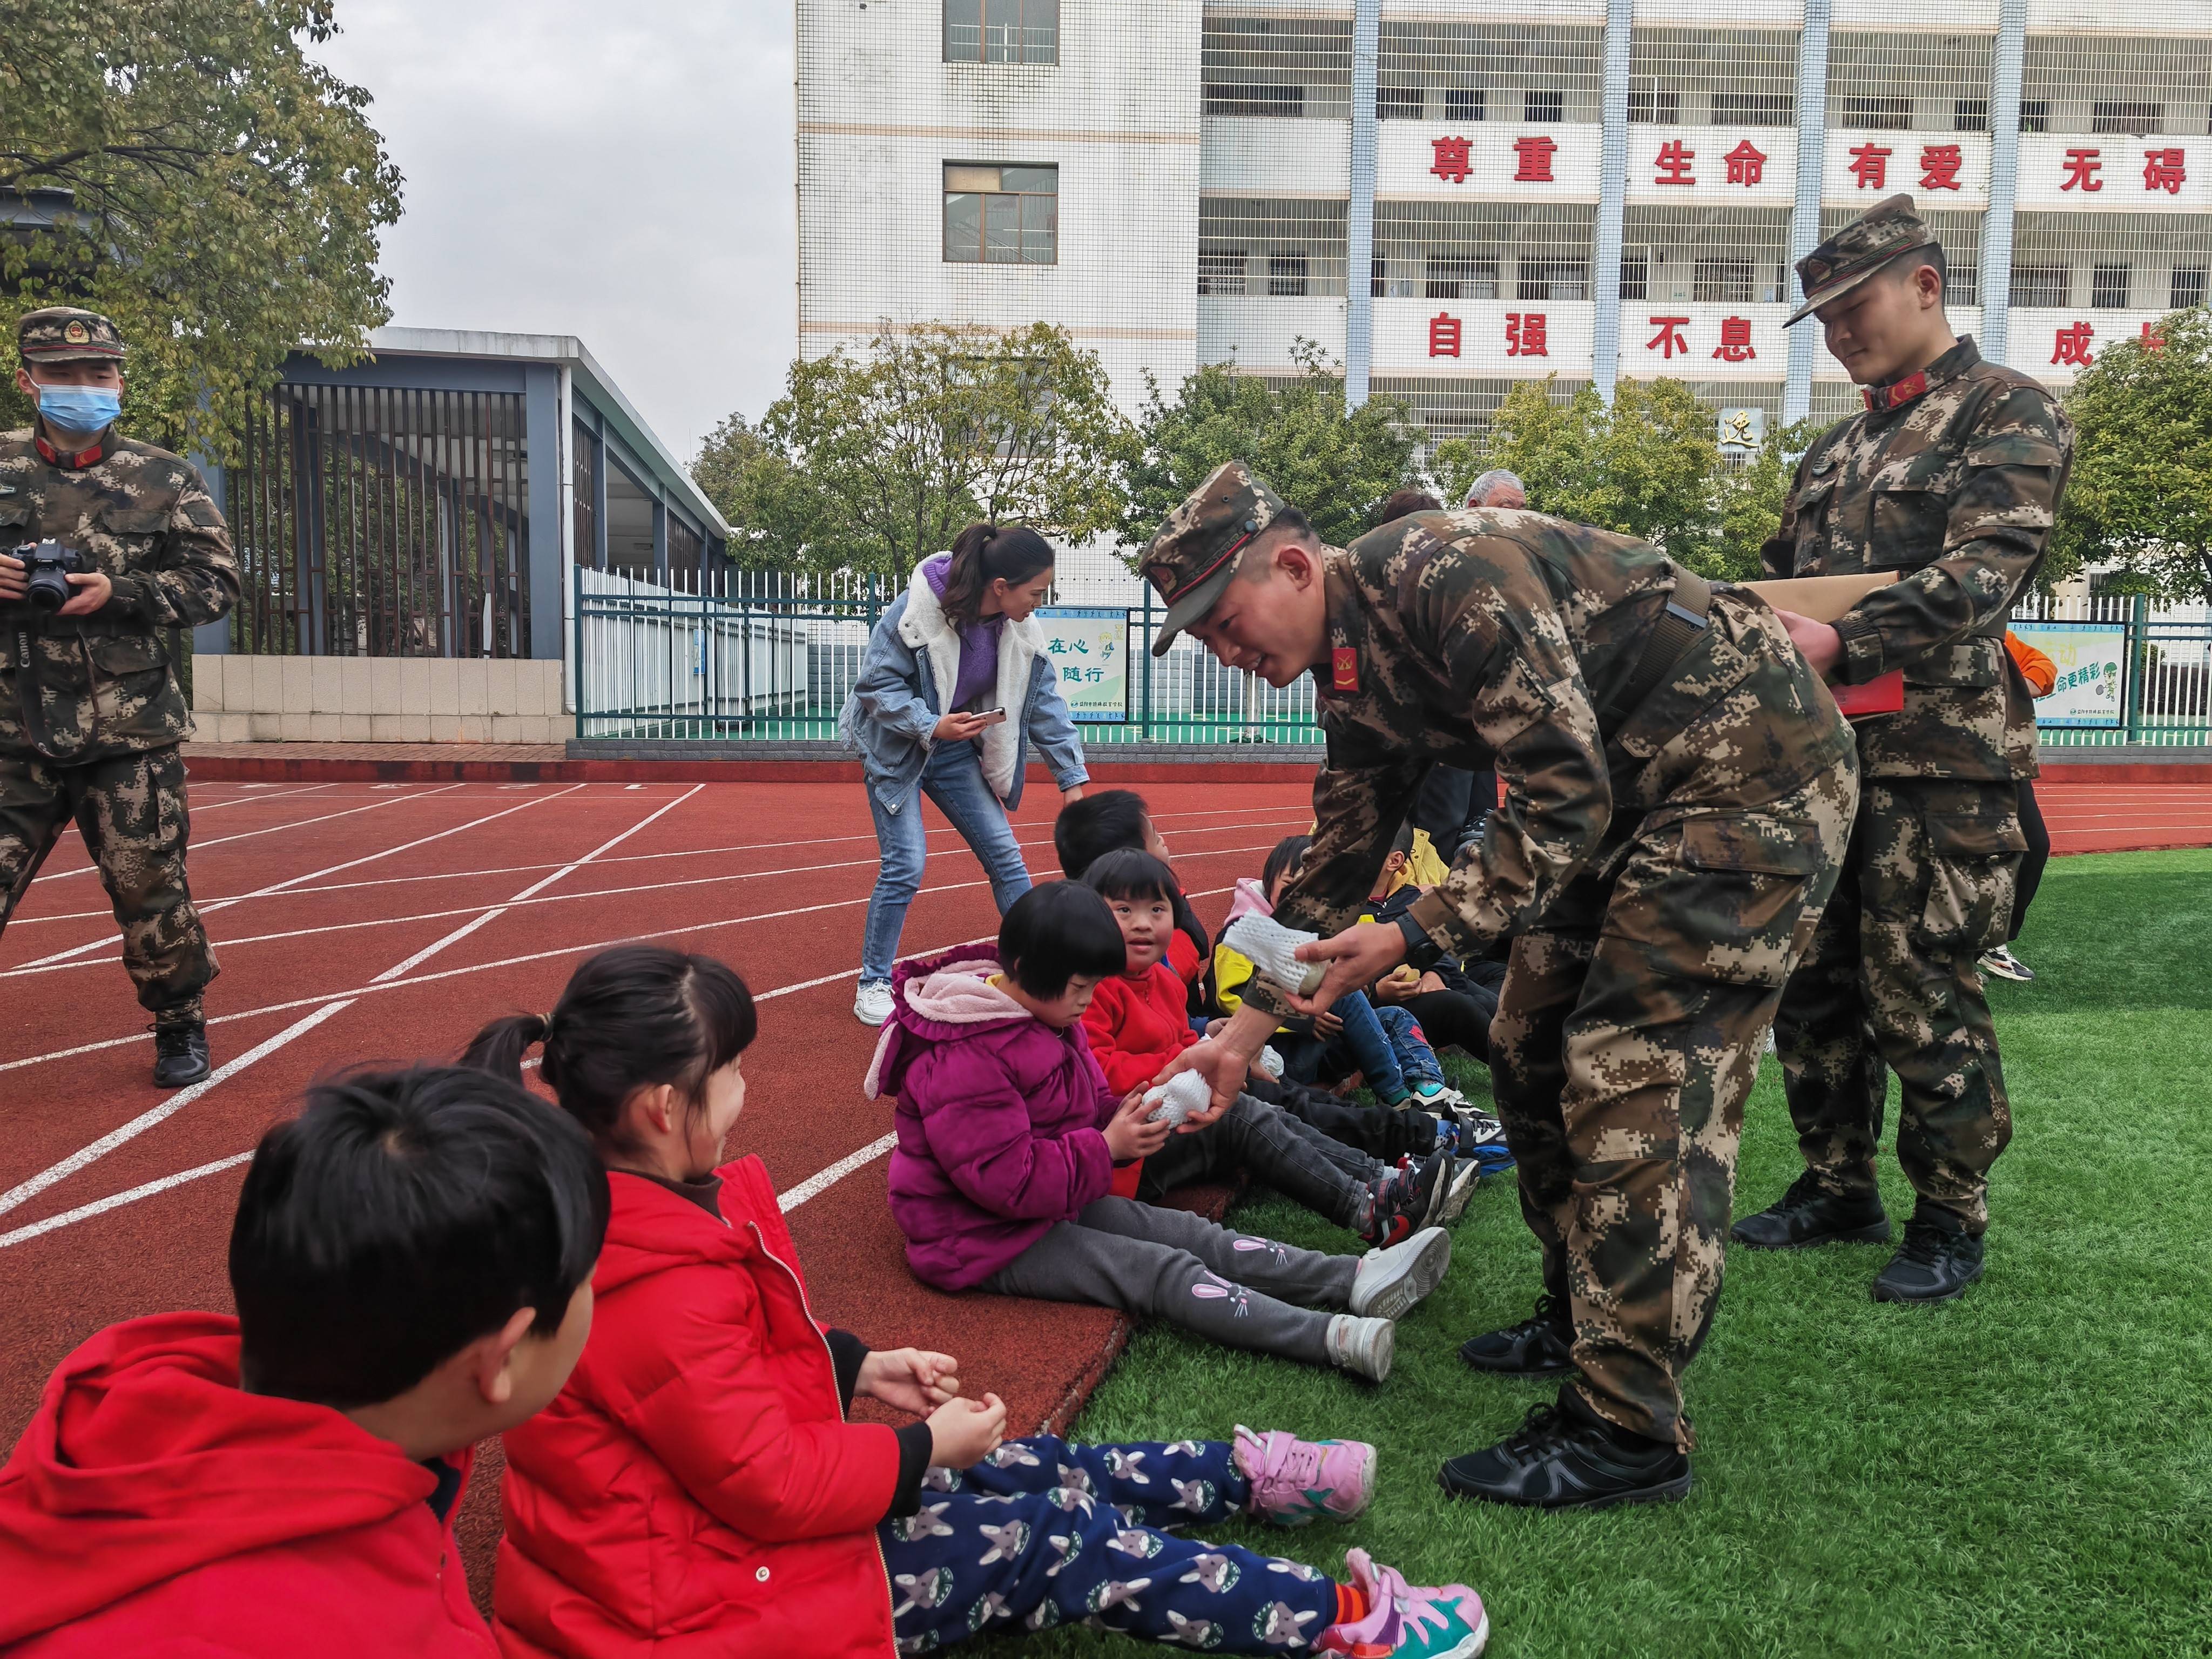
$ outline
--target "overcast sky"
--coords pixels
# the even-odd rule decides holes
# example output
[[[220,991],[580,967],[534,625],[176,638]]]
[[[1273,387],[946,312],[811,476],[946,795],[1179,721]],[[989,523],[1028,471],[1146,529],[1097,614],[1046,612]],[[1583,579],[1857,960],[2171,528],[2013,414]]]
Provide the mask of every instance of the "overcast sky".
[[[638,0],[337,0],[340,35],[320,52],[327,64],[373,96],[369,116],[404,177],[403,220],[386,233],[382,261],[397,325],[575,334],[582,339],[680,461],[732,409],[755,419],[780,388],[795,341],[793,9],[787,0],[738,0],[733,3]]]

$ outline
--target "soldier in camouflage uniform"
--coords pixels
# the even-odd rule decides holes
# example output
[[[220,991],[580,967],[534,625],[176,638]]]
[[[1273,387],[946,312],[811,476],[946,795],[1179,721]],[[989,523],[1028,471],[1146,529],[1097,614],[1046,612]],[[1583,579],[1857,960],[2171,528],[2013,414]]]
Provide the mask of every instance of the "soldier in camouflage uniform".
[[[1863,386],[1866,410],[1830,430],[1805,453],[1764,565],[1776,577],[1898,573],[1832,627],[1796,617],[1787,623],[1815,669],[1850,684],[1902,670],[1904,709],[1859,726],[1863,797],[1842,880],[1777,1019],[1777,1042],[1807,1170],[1777,1205],[1738,1224],[1734,1237],[1755,1247],[1785,1248],[1891,1236],[1876,1189],[1875,1160],[1889,1066],[1902,1085],[1898,1155],[1918,1198],[1897,1255],[1874,1283],[1876,1299],[1923,1303],[1956,1296],[1983,1272],[1986,1174],[2010,1136],[2010,1115],[1977,957],[2005,937],[2024,841],[2016,785],[2038,771],[2032,694],[2003,645],[2007,616],[2039,568],[2071,464],[2073,428],[2048,392],[2026,376],[1982,361],[1972,340],[1954,337],[1942,312],[1945,257],[1906,195],[1881,203],[1799,263],[1806,302],[1791,322],[1818,311],[1832,349]]]
[[[218,969],[185,883],[189,820],[179,743],[191,732],[191,720],[163,643],[162,631],[221,619],[238,599],[240,583],[227,528],[197,470],[176,455],[115,433],[125,348],[108,319],[68,307],[32,311],[20,320],[18,387],[40,408],[34,428],[0,434],[0,931],[72,817],[100,871],[121,930],[125,964],[155,1025],[155,1083],[172,1088],[206,1077],[210,1066],[201,997]],[[76,550],[90,568],[67,578],[74,593],[59,611],[41,613],[25,602],[24,564],[11,555],[49,539]]]
[[[1312,669],[1328,756],[1315,787],[1316,841],[1273,914],[1285,926],[1328,936],[1300,954],[1332,965],[1310,998],[1258,980],[1224,1033],[1188,1054],[1224,1101],[1280,1015],[1311,1012],[1395,966],[1473,955],[1511,933],[1512,956],[1492,1036],[1498,1103],[1517,1164],[1523,1213],[1543,1248],[1546,1295],[1534,1320],[1476,1338],[1462,1352],[1484,1370],[1569,1377],[1559,1400],[1497,1447],[1451,1461],[1441,1478],[1453,1494],[1559,1508],[1675,1497],[1689,1489],[1692,1437],[1679,1380],[1707,1332],[1718,1297],[1742,1108],[1776,1004],[1832,890],[1856,803],[1851,732],[1772,611],[1747,595],[1717,589],[1635,540],[1525,511],[1488,508],[1414,514],[1331,549],[1240,463],[1229,463],[1179,507],[1146,550],[1145,572],[1170,605],[1162,641],[1188,628],[1221,659],[1283,686]],[[1353,923],[1425,775],[1437,763],[1497,770],[1508,796],[1443,884],[1396,924]]]

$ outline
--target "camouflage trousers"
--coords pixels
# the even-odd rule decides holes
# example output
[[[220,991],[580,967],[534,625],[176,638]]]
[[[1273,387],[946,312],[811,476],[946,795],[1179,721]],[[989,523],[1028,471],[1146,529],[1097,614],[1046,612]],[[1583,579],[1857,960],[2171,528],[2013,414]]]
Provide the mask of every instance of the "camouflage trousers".
[[[39,869],[73,817],[100,872],[122,933],[125,963],[137,988],[139,1002],[162,1024],[199,1017],[202,991],[219,969],[189,892],[185,864],[190,834],[185,764],[175,745],[82,763],[63,765],[33,756],[0,755],[0,933],[3,931]]]
[[[1923,1206],[1950,1212],[1974,1235],[1987,1228],[1986,1174],[2011,1137],[2011,1120],[1993,1024],[1976,959],[2008,934],[2016,876],[2026,846],[2014,783],[1878,778],[1868,780],[1844,872],[1805,961],[1790,983],[1775,1024],[1786,1091],[1805,1161],[1824,1187],[1838,1194],[1873,1195],[1888,1067],[1899,1075],[1901,1099],[1897,1156]]]
[[[1705,1339],[1718,1303],[1744,1106],[1778,1002],[1835,883],[1856,798],[1856,763],[1848,757],[1797,790],[1747,811],[1712,804],[1626,812],[1598,856],[1547,909],[1539,926],[1516,937],[1491,1036],[1497,1108],[1516,1159],[1522,1215],[1543,1248],[1545,1288],[1571,1312],[1577,1389],[1595,1411],[1623,1427],[1689,1449],[1695,1440],[1682,1405],[1680,1376]]]

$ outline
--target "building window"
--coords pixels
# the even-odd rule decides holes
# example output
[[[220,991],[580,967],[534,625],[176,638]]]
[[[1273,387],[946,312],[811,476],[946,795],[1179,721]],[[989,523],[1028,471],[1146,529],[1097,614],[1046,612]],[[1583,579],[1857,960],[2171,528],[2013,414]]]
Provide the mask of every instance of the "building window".
[[[1620,268],[1620,295],[1622,299],[1644,300],[1649,297],[1650,270],[1650,256],[1646,250],[1624,251]]]
[[[2020,129],[2022,133],[2047,133],[2050,130],[2050,102],[2046,100],[2022,100],[2021,106]]]
[[[1754,301],[1756,262],[1750,259],[1719,258],[1698,258],[1693,266],[1692,299],[1697,301],[1746,304]]]
[[[1529,123],[1559,123],[1564,120],[1565,93],[1560,91],[1531,91],[1523,93],[1523,120]]]
[[[1794,98],[1787,94],[1717,91],[1713,94],[1712,125],[1790,127],[1794,123]]]
[[[2021,307],[2063,307],[2068,303],[2069,269],[2063,265],[2014,265],[2011,275],[2010,304]]]
[[[599,439],[580,420],[572,424],[573,557],[575,563],[589,568],[595,567],[598,560],[597,504],[596,477]]]
[[[1419,87],[1382,86],[1377,88],[1377,119],[1420,119],[1424,112],[1424,89]]]
[[[2106,100],[2097,100],[2093,105],[2091,128],[2092,133],[2120,135],[2153,133],[2162,131],[2163,106],[2158,103]]]
[[[1843,100],[1844,127],[1863,130],[1910,130],[1912,123],[1912,100],[1905,97],[1881,97],[1855,96]]]
[[[1953,130],[1960,131],[1985,131],[1989,130],[1989,106],[1987,99],[1960,99],[1954,100]]]
[[[2093,308],[2124,309],[2129,304],[2131,267],[2124,264],[2099,264],[2093,267],[2090,304]]]
[[[1678,90],[1660,88],[1651,86],[1638,86],[1632,83],[1628,94],[1627,119],[1632,124],[1679,125],[1680,121],[1680,94]]]
[[[1431,299],[1496,299],[1498,294],[1498,267],[1496,261],[1461,257],[1431,255],[1425,260],[1425,297]]]
[[[1202,296],[1237,297],[1245,295],[1248,251],[1241,249],[1201,251],[1198,257],[1198,294]]]
[[[1302,252],[1271,253],[1268,259],[1268,295],[1272,297],[1306,297],[1310,289],[1310,263],[1308,255]]]
[[[667,514],[666,525],[667,555],[670,575],[674,576],[680,573],[696,576],[702,572],[704,544],[700,535],[673,512]]]
[[[944,260],[958,263],[1056,264],[1057,166],[946,164],[944,170]]]
[[[1343,119],[1350,117],[1352,68],[1351,19],[1340,18],[1217,15],[1209,7],[1202,23],[1200,63],[1203,112],[1206,116]],[[1422,75],[1395,72],[1383,77],[1392,85],[1422,82]]]
[[[1486,100],[1485,89],[1478,88],[1448,88],[1443,94],[1444,112],[1447,119],[1455,122],[1471,122],[1486,119]]]
[[[2206,301],[2208,285],[2208,270],[2203,267],[2190,268],[2177,267],[2172,273],[2169,301],[2169,309],[2179,309],[2203,305]]]
[[[1582,301],[1588,299],[1589,280],[1587,261],[1531,260],[1523,258],[1516,263],[1516,297],[1521,300]]]
[[[1204,114],[1214,116],[1249,116],[1297,118],[1304,115],[1304,90],[1302,87],[1267,84],[1207,84],[1204,89]]]
[[[951,63],[1013,63],[1053,64],[1057,63],[1059,0],[945,0],[943,10],[943,60]]]

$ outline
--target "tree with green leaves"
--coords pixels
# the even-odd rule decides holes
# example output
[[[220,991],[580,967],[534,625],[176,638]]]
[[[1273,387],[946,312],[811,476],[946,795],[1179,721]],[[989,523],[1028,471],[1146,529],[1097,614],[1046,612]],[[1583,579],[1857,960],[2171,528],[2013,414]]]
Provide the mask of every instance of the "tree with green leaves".
[[[1137,422],[1139,451],[1125,473],[1127,498],[1119,532],[1125,546],[1140,549],[1172,508],[1225,460],[1242,458],[1287,501],[1304,512],[1325,542],[1342,545],[1368,529],[1370,514],[1393,490],[1417,483],[1421,429],[1404,404],[1372,398],[1355,411],[1346,411],[1343,379],[1311,342],[1300,340],[1296,353],[1300,373],[1285,383],[1238,373],[1232,363],[1204,365],[1185,378],[1171,403],[1152,378]]]
[[[1704,562],[1695,566],[1703,574],[1719,580],[1739,581],[1758,580],[1765,574],[1760,556],[1763,544],[1778,532],[1799,459],[1826,428],[1825,423],[1810,418],[1769,429],[1759,450],[1741,467],[1717,475],[1718,526],[1717,539]]]
[[[754,425],[732,414],[711,434],[692,470],[696,481],[736,528],[731,553],[747,565],[873,571],[902,577],[972,520],[1018,521],[1067,541],[1081,541],[1114,525],[1121,505],[1115,474],[1128,453],[1129,434],[1097,354],[1079,348],[1064,331],[1041,323],[999,333],[934,324],[883,329],[864,350],[839,347],[822,357],[793,362],[783,393]]]
[[[368,331],[388,319],[387,282],[375,272],[379,230],[398,218],[401,180],[365,115],[369,96],[310,60],[305,50],[334,33],[332,0],[0,0],[0,323],[9,340],[21,313],[55,302],[86,306],[112,316],[130,343],[128,423],[131,432],[171,447],[228,453],[248,400],[275,381],[285,356],[305,343],[335,365],[364,350]],[[27,422],[25,404],[10,385],[0,390],[0,426]],[[32,211],[28,191],[72,191],[59,210]]]
[[[2152,327],[2150,342],[2130,338],[2105,348],[2065,395],[2064,404],[2077,428],[2074,466],[2041,580],[2048,586],[2087,565],[2112,566],[2118,587],[2169,602],[2212,599],[2212,312],[2198,307],[2170,314]]]

